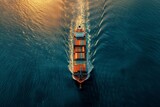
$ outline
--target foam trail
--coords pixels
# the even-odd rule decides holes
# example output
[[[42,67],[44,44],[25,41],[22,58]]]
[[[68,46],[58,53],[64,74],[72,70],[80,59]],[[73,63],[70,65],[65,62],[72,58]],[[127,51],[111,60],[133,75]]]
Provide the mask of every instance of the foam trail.
[[[75,4],[75,9],[73,13],[75,15],[71,21],[70,29],[69,44],[69,55],[70,57],[69,66],[68,66],[70,71],[71,71],[72,74],[73,72],[73,36],[74,30],[77,26],[81,25],[82,27],[86,29],[87,45],[87,68],[88,74],[92,71],[93,67],[93,66],[90,60],[90,45],[91,35],[89,35],[89,26],[90,26],[88,22],[88,2],[85,0],[81,0],[83,1],[77,1],[76,6]]]

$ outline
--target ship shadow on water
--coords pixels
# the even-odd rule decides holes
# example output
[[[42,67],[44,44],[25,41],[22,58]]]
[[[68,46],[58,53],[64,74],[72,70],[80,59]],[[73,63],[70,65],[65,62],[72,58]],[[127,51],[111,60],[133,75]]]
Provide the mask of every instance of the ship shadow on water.
[[[83,83],[82,84],[82,88],[80,88],[80,84],[75,81],[75,84],[77,87],[78,90],[79,88],[78,93],[80,100],[79,104],[75,105],[78,107],[86,107],[86,106],[90,107],[95,106],[95,107],[99,106],[97,105],[99,101],[100,98],[99,91],[96,79],[96,76],[94,72],[94,68],[90,73],[90,76],[88,80],[87,80]]]

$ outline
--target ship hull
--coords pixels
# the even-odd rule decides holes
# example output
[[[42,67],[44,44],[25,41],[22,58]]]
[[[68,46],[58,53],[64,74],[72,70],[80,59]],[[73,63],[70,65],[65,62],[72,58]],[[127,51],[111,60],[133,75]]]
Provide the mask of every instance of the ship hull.
[[[81,27],[80,29],[76,29],[75,32],[73,42],[73,76],[72,74],[73,79],[77,81],[78,83],[82,83],[89,78],[89,76],[87,70],[87,50],[86,45],[87,47],[86,36],[85,32]]]

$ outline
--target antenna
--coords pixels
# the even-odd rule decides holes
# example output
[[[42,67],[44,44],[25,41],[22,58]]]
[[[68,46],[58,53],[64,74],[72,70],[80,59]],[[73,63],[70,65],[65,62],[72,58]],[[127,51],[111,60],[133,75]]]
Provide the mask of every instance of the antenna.
[[[80,82],[79,87],[81,90],[82,88],[82,84]]]

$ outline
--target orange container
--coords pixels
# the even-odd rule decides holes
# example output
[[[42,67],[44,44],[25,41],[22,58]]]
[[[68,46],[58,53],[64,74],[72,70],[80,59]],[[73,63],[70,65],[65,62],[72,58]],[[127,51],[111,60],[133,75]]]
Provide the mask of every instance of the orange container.
[[[74,72],[82,71],[86,71],[86,65],[84,64],[77,64],[79,65],[74,65]]]

